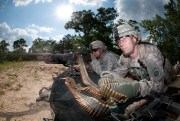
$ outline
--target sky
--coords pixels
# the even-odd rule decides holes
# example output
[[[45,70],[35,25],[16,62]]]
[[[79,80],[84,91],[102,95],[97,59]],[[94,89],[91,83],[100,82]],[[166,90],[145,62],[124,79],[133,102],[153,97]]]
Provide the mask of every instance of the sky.
[[[32,46],[32,41],[38,38],[42,38],[46,40],[51,39],[49,38],[59,41],[64,35],[71,34],[75,34],[74,30],[66,30],[64,27],[67,22],[71,19],[72,12],[86,10],[91,10],[95,13],[98,8],[103,7],[107,8],[110,7],[114,7],[117,11],[119,15],[119,18],[128,20],[130,19],[138,21],[145,19],[152,19],[156,14],[163,17],[165,12],[164,8],[164,4],[168,4],[169,0],[0,0],[0,41],[5,40],[10,44],[9,50],[13,50],[12,49],[13,42],[21,38],[25,39],[28,46],[27,49]]]

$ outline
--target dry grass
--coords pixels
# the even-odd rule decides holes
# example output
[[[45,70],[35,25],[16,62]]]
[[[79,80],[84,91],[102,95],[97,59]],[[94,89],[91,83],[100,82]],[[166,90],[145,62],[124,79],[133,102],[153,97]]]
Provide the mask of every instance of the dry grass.
[[[5,62],[2,64],[0,64],[0,72],[1,72],[7,69],[12,68],[19,68],[23,67],[26,63],[29,63],[24,61],[18,62],[14,62],[16,61],[12,62]]]
[[[24,61],[20,62],[6,62],[2,64],[0,64],[0,74],[1,72],[0,79],[0,96],[4,95],[6,91],[10,90],[11,91],[18,91],[22,88],[22,84],[21,84],[17,82],[18,78],[18,75],[22,73],[18,73],[18,71],[22,69],[27,65],[30,63],[34,63],[32,61],[28,62]]]

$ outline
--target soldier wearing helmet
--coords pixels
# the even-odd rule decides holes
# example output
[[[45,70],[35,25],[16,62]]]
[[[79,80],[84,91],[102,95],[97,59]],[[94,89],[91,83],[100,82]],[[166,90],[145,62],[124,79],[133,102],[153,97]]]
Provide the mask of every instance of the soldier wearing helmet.
[[[114,37],[116,42],[118,43],[118,45],[123,52],[123,55],[127,56],[131,55],[132,57],[131,53],[132,55],[136,49],[134,48],[137,48],[136,44],[137,44],[141,41],[141,37],[140,36],[133,27],[128,24],[124,24],[124,25],[119,26],[116,28],[115,29]],[[123,46],[121,45],[125,45],[122,43],[125,43],[128,38],[132,40],[127,42],[129,42],[133,44],[128,44],[128,43],[126,44],[132,47],[126,47],[126,48]]]
[[[106,75],[110,75],[114,77],[114,80],[126,77],[127,75],[131,75],[134,80],[132,86],[132,90],[128,90],[129,92],[134,91],[136,92],[134,96],[136,96],[139,94],[144,97],[145,96],[149,94],[153,91],[157,92],[161,92],[163,87],[164,87],[164,74],[163,65],[164,59],[161,53],[157,47],[149,43],[150,44],[142,44],[141,42],[141,38],[133,27],[128,24],[124,24],[115,28],[114,34],[114,38],[117,43],[119,47],[123,53],[120,57],[118,63],[120,67],[115,69],[115,70],[108,72],[102,72],[101,77],[109,77]],[[120,86],[124,85],[126,86],[128,85],[124,83]],[[133,86],[134,84],[135,83],[136,86]]]
[[[103,42],[99,40],[96,40],[91,43],[89,47],[91,51],[91,60],[92,60],[90,64],[93,70],[99,75],[100,75],[102,71],[110,71],[116,68],[118,59],[119,59],[119,56],[116,54],[112,52],[107,50],[107,48]]]

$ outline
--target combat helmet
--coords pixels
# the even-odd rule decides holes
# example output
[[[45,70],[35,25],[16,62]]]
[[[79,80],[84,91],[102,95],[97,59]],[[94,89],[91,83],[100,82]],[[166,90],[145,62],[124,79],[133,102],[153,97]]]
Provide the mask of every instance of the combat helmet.
[[[91,49],[96,49],[105,48],[106,47],[104,43],[102,41],[98,40],[95,40],[97,41],[93,41],[90,45],[89,47],[91,51]]]
[[[122,37],[128,35],[132,35],[137,36],[137,39],[140,40],[141,40],[141,38],[138,34],[136,30],[134,29],[135,28],[128,24],[122,24],[124,25],[119,25],[119,26],[114,28],[114,38],[117,43],[117,39],[118,40]]]

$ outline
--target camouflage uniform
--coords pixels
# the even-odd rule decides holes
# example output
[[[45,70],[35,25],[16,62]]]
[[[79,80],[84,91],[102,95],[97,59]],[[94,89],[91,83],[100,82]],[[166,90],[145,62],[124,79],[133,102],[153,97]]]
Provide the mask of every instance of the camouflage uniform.
[[[126,58],[122,55],[121,55],[119,60],[118,63],[121,67],[114,70],[111,73],[118,78],[118,76],[123,77],[125,77],[128,73],[137,80],[139,81],[140,87],[140,92],[141,96],[144,96],[148,94],[152,91],[161,92],[164,84],[164,78],[163,65],[164,59],[161,53],[157,47],[153,45],[149,44],[142,44],[137,46],[141,50],[138,50],[138,56],[134,59]],[[152,67],[153,66],[154,66],[163,72],[160,73],[162,74],[160,79],[154,80],[153,79],[147,70]],[[138,61],[138,59],[143,63],[145,68],[142,67]],[[141,48],[139,47],[141,46]]]
[[[176,65],[175,63],[174,69],[177,75],[178,73],[179,75],[180,69],[180,65],[178,60]]]
[[[103,52],[100,58],[92,60],[91,64],[90,62],[92,68],[96,73],[100,75],[102,72],[103,71],[110,71],[115,69],[115,67],[116,69],[118,65],[117,62],[119,58],[120,57],[116,54],[110,51],[105,50],[107,51]]]

